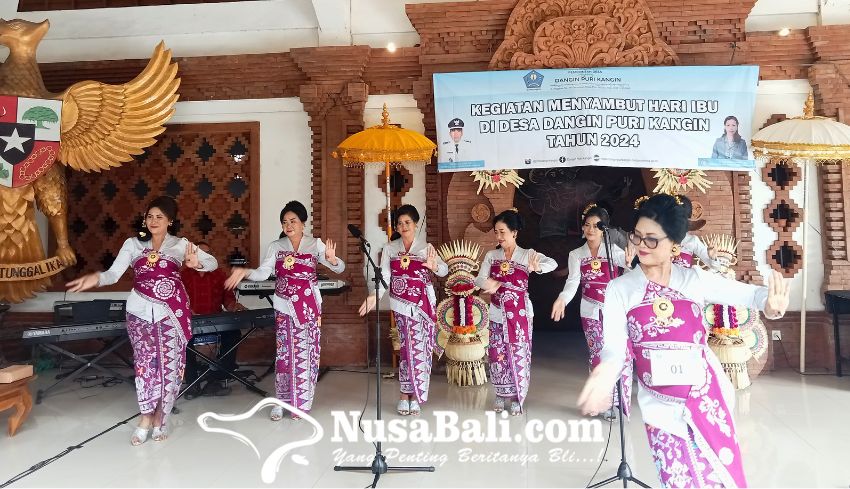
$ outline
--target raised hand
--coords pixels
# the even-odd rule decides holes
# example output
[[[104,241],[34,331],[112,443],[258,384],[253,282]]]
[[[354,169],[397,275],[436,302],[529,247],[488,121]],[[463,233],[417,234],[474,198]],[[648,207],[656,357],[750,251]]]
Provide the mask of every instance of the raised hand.
[[[559,321],[563,318],[565,314],[566,302],[560,297],[554,302],[552,308],[551,317],[555,322]]]
[[[99,280],[99,273],[96,272],[88,274],[66,283],[66,287],[68,288],[68,292],[82,292],[97,287]]]
[[[628,243],[625,252],[626,268],[631,269],[632,267],[632,263],[636,255],[636,250],[633,244]]]
[[[358,312],[360,316],[364,316],[374,309],[376,305],[376,297],[374,294],[368,296],[364,301],[360,307]]]
[[[187,243],[186,248],[184,260],[184,266],[190,268],[197,269],[201,266],[197,255],[198,247],[191,243]]]
[[[325,242],[325,257],[326,261],[335,266],[337,265],[336,248],[336,243],[329,239]]]
[[[232,290],[248,275],[249,271],[248,269],[240,267],[233,267],[231,274],[225,282],[224,286],[226,290]]]
[[[783,277],[780,272],[774,270],[771,275],[768,282],[768,295],[764,311],[766,316],[770,319],[776,319],[781,317],[785,314],[790,302],[790,282]]]
[[[709,256],[712,260],[716,259],[717,255],[717,248],[713,245],[707,247],[708,254]]]
[[[433,245],[429,243],[427,246],[426,256],[426,260],[424,264],[425,268],[426,268],[432,271],[436,271],[437,267],[437,254],[436,250]]]
[[[540,254],[533,250],[529,250],[530,255],[528,260],[529,264],[529,271],[534,272],[540,272]]]

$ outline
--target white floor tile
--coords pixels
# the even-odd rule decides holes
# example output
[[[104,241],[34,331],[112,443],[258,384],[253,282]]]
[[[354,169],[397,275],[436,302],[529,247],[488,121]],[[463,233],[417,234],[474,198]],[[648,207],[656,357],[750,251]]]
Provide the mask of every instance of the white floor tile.
[[[270,422],[267,408],[248,420],[231,423],[212,422],[211,426],[233,428],[252,441],[259,455],[248,445],[228,435],[204,432],[195,419],[204,412],[243,413],[261,398],[237,385],[231,396],[178,401],[179,414],[172,415],[171,437],[164,443],[149,441],[139,448],[128,443],[135,421],[122,425],[16,483],[11,487],[266,487],[259,474],[263,462],[278,446],[311,436],[312,426],[305,421]],[[846,443],[850,436],[850,424],[843,422],[850,399],[850,378],[806,376],[787,370],[758,377],[750,388],[737,394],[736,419],[749,482],[755,487],[846,487],[850,477]],[[436,465],[434,473],[389,473],[381,479],[380,487],[583,487],[599,467],[594,483],[613,475],[620,461],[620,444],[616,421],[604,461],[600,463],[610,424],[601,422],[601,442],[532,442],[526,438],[484,442],[440,441],[384,443],[389,465]],[[70,382],[63,392],[45,397],[13,439],[0,434],[0,483],[35,464],[106,429],[137,412],[132,384],[85,388]],[[375,381],[370,375],[332,370],[320,381],[312,414],[326,430],[322,441],[293,450],[282,460],[273,487],[362,487],[372,482],[371,473],[334,472],[333,465],[342,459],[345,465],[369,465],[374,453],[373,445],[363,439],[353,442],[335,440],[331,410],[360,412],[366,402],[365,421],[374,419]],[[575,332],[535,332],[532,383],[524,416],[504,419],[512,438],[534,422],[559,423],[582,419],[575,407],[575,399],[587,375],[586,350],[583,337]],[[485,426],[494,396],[489,385],[476,388],[449,387],[444,377],[435,375],[421,419],[436,427],[435,411],[453,411],[463,420],[475,420]],[[659,486],[637,405],[631,422],[626,424],[626,452],[635,476],[653,486]],[[395,412],[398,385],[394,379],[381,382],[383,416],[386,422],[400,418]],[[37,381],[42,388],[52,383],[51,372],[45,372]],[[271,377],[261,382],[264,389],[273,390]],[[9,412],[0,413],[0,423],[5,423]],[[371,398],[366,404],[367,382]]]

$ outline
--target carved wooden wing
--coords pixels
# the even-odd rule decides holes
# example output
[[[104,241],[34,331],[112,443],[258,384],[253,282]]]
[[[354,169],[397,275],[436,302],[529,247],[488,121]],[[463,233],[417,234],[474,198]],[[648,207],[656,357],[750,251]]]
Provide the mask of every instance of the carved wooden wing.
[[[156,142],[155,137],[165,130],[164,124],[170,119],[174,111],[180,79],[176,78],[177,64],[171,62],[171,52],[161,42],[156,48],[145,70],[133,80],[123,85],[111,85],[93,81],[85,81],[74,84],[60,96],[62,100],[60,160],[76,170],[99,171],[119,166]]]

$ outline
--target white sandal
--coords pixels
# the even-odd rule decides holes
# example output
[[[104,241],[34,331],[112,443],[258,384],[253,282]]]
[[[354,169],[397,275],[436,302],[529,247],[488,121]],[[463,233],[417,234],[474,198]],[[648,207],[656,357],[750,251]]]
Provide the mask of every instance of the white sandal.
[[[168,435],[167,426],[163,425],[159,426],[153,428],[152,435],[152,439],[157,442],[163,441],[167,439]]]
[[[417,416],[421,413],[421,409],[419,404],[417,400],[411,399],[409,402],[409,414],[413,416]]]
[[[283,407],[281,406],[275,406],[271,411],[270,415],[270,419],[273,421],[280,421],[283,417]]]
[[[147,441],[149,435],[151,431],[151,427],[147,428],[136,427],[131,437],[131,445],[135,446],[139,446]]]
[[[496,413],[500,413],[500,412],[504,411],[504,399],[501,397],[497,396],[494,402],[493,409]]]
[[[398,414],[403,415],[409,415],[410,413],[410,401],[405,399],[403,399],[398,401],[397,410]]]
[[[518,401],[512,401],[510,406],[510,410],[509,414],[512,416],[519,416],[521,413],[521,407]]]

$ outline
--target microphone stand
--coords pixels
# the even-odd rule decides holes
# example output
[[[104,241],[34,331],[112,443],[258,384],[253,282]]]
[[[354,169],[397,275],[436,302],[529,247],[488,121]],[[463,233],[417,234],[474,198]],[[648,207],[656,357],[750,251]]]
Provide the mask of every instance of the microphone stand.
[[[360,247],[374,273],[372,280],[375,286],[376,301],[375,310],[375,340],[376,374],[377,387],[376,392],[376,419],[379,423],[382,419],[381,374],[381,335],[380,312],[380,287],[388,288],[382,277],[381,269],[374,261],[369,252],[370,246],[360,233],[350,229],[351,233],[360,240]],[[388,472],[434,472],[435,468],[431,466],[424,467],[404,466],[388,467],[385,456],[382,452],[382,443],[380,439],[375,442],[375,456],[370,466],[334,466],[334,471],[371,472],[374,476],[373,482],[369,487],[375,488],[381,476]]]
[[[621,460],[616,475],[588,487],[593,488],[601,487],[618,480],[622,480],[624,488],[628,486],[628,482],[630,481],[644,488],[650,488],[647,484],[634,477],[626,458],[624,424],[624,408],[622,378],[622,373],[619,373],[616,387],[618,403],[619,417],[619,429],[621,448]],[[601,228],[603,235],[603,243],[607,257],[609,278],[614,280],[614,265],[611,253],[610,238],[608,227],[606,226]]]

